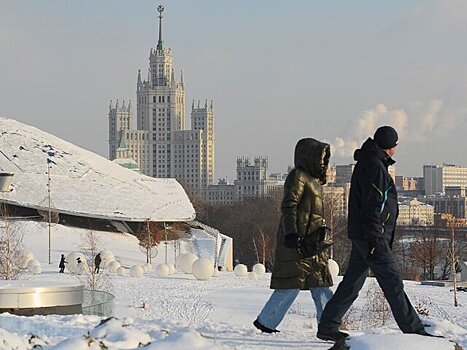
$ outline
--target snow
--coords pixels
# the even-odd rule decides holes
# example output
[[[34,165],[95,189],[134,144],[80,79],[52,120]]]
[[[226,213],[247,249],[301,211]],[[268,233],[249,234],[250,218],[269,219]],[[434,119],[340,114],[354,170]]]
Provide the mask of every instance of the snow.
[[[51,160],[51,196],[53,207],[62,213],[81,216],[129,221],[189,221],[195,218],[194,209],[182,187],[175,179],[167,179],[153,178],[122,167],[114,162],[31,126],[26,125],[14,120],[0,117],[0,172],[14,172],[12,192],[0,192],[0,201],[37,209],[48,209],[48,190],[47,159]]]
[[[204,349],[259,349],[263,350],[304,349],[329,349],[333,343],[320,341],[316,337],[315,311],[309,292],[301,292],[278,329],[282,332],[275,334],[264,334],[255,329],[252,323],[271,294],[269,287],[270,274],[258,275],[256,280],[235,276],[234,272],[221,272],[207,281],[199,281],[190,274],[179,273],[165,277],[157,277],[155,271],[149,271],[141,278],[111,274],[115,304],[114,317],[106,322],[104,318],[90,315],[56,315],[23,317],[5,313],[0,315],[0,349],[32,349],[33,344],[40,344],[44,350],[68,350],[111,349]],[[423,286],[416,282],[405,281],[405,289],[414,305],[424,305],[430,314],[423,317],[423,322],[431,326],[426,329],[431,333],[444,336],[467,348],[467,293],[458,293],[460,307],[454,308],[449,287]],[[25,235],[24,244],[40,262],[44,273],[40,275],[27,274],[23,277],[30,283],[73,283],[78,281],[77,277],[69,273],[59,274],[57,265],[61,254],[79,250],[81,235],[87,231],[58,225],[52,228],[53,265],[48,265],[47,228],[39,223],[21,222]],[[351,349],[394,350],[421,349],[428,350],[454,349],[454,344],[444,339],[401,334],[391,316],[384,326],[375,327],[363,322],[349,330]],[[131,235],[105,232],[95,232],[103,244],[103,249],[111,251],[123,266],[144,265],[146,255],[140,251],[136,238]],[[357,308],[363,304],[368,289],[375,284],[369,278],[355,304]],[[165,254],[160,253],[153,261],[153,266],[165,262]],[[173,249],[168,248],[168,263],[174,263]],[[189,252],[190,245],[186,244],[182,252]]]

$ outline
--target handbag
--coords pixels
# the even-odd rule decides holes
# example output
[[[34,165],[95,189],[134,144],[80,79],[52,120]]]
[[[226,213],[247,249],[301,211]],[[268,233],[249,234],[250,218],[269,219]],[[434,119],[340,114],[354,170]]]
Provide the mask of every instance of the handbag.
[[[331,240],[326,239],[326,234],[331,231],[329,227],[323,226],[317,230],[298,239],[297,248],[298,254],[303,258],[307,258],[312,257],[319,254],[327,249],[335,243]]]

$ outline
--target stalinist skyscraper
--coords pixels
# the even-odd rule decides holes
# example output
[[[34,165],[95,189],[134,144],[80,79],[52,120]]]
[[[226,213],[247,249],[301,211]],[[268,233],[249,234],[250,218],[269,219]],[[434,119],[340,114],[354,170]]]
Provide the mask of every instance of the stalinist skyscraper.
[[[131,104],[110,103],[109,110],[109,156],[111,160],[118,159],[119,155],[125,155],[136,163],[141,172],[150,176],[163,178],[168,177],[175,178],[188,189],[197,190],[207,188],[208,184],[213,184],[215,179],[214,168],[215,164],[214,159],[215,154],[214,117],[213,103],[206,100],[202,103],[193,101],[191,111],[191,130],[187,130],[185,126],[185,89],[182,71],[178,82],[175,77],[172,50],[164,46],[162,31],[162,15],[164,8],[160,5],[157,9],[159,13],[159,33],[156,47],[150,49],[147,78],[143,80],[140,69],[138,71],[136,91],[137,97],[136,105],[137,111],[136,129],[134,130]],[[125,146],[125,153],[120,149]]]

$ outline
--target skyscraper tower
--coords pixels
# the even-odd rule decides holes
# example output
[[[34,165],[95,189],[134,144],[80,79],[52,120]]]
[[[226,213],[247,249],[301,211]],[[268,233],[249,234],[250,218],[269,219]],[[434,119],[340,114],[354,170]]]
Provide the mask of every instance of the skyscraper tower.
[[[147,80],[142,80],[140,71],[138,71],[137,84],[137,128],[149,131],[149,147],[151,156],[149,160],[149,175],[155,177],[172,177],[171,171],[172,146],[171,148],[172,132],[185,129],[185,94],[183,82],[183,72],[180,83],[176,81],[173,66],[173,58],[171,49],[164,48],[162,37],[162,15],[164,8],[160,4],[157,9],[159,13],[159,37],[156,48],[151,48],[149,56],[149,66]]]
[[[175,80],[172,52],[170,48],[165,48],[162,38],[162,22],[164,7],[160,4],[157,8],[159,15],[159,32],[156,47],[150,49],[147,79],[143,79],[138,69],[136,93],[137,97],[137,114],[136,129],[132,129],[133,116],[129,106],[109,105],[109,159],[118,159],[120,155],[125,154],[136,162],[141,172],[150,176],[163,178],[170,177],[175,178],[187,188],[199,193],[213,183],[215,178],[214,167],[215,144],[214,129],[214,113],[212,100],[208,107],[207,99],[202,108],[199,101],[197,109],[192,104],[191,119],[192,130],[185,130],[185,91],[183,70],[180,75],[180,81]],[[116,152],[123,143],[127,148],[120,147],[121,152]]]

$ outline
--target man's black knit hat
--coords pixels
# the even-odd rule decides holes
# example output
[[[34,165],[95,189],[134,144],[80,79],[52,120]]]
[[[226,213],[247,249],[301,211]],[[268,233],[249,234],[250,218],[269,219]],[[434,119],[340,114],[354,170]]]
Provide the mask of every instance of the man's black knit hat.
[[[397,132],[393,127],[389,126],[382,126],[377,129],[374,135],[374,141],[383,149],[389,149],[395,147],[398,143],[398,134]]]

